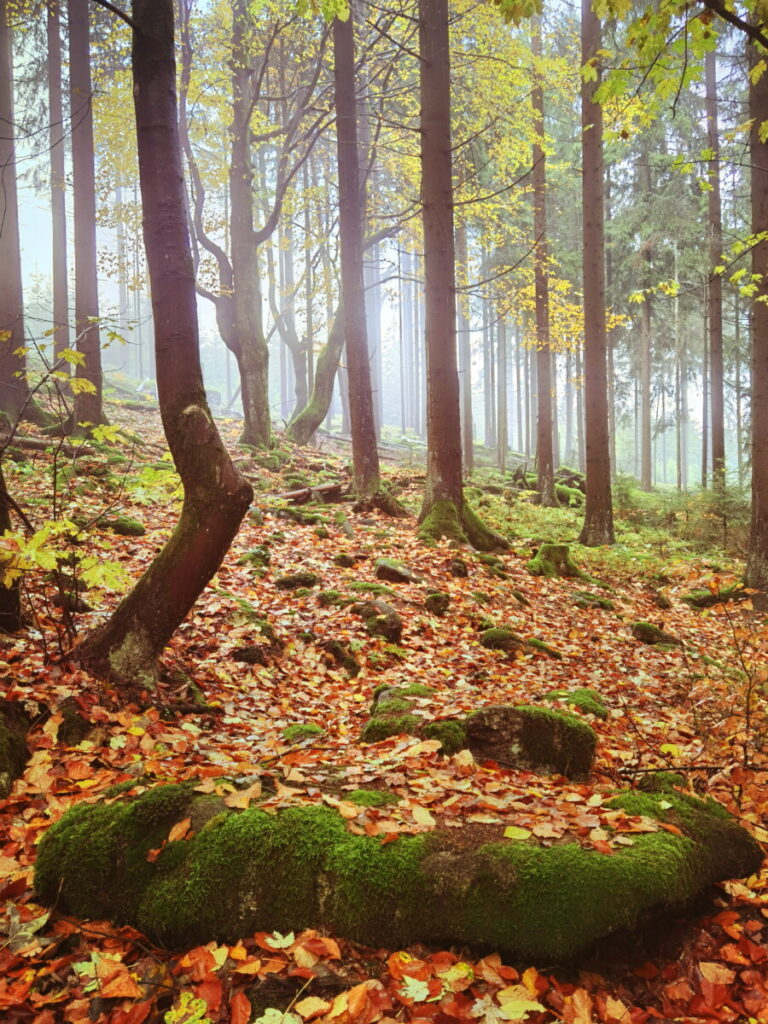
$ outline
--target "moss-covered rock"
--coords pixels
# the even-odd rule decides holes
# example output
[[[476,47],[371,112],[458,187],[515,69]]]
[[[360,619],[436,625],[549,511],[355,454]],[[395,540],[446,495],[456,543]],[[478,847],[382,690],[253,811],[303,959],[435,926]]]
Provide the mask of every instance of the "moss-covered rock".
[[[525,642],[528,648],[541,652],[556,660],[563,660],[564,656],[558,649],[542,640],[538,638],[532,638],[528,637]]]
[[[465,722],[468,746],[477,760],[493,760],[508,766],[545,773],[554,773],[573,778],[582,778],[588,775],[592,765],[596,743],[596,734],[585,722],[571,714],[525,705],[490,705],[468,716]]]
[[[322,727],[314,723],[295,723],[284,728],[283,732],[283,736],[286,741],[290,743],[296,743],[323,735],[325,731]]]
[[[535,556],[528,562],[527,569],[532,575],[553,578],[558,577],[575,578],[585,578],[584,574],[571,558],[569,546],[564,544],[544,543],[539,548]]]
[[[439,740],[442,745],[442,754],[451,755],[467,747],[467,737],[465,725],[460,720],[450,720],[446,719],[429,723],[422,728],[421,735],[426,739]]]
[[[698,589],[681,596],[681,600],[693,608],[707,608],[723,603],[742,601],[747,600],[750,595],[742,583],[738,583],[727,587],[712,590],[705,588]]]
[[[333,557],[333,562],[338,566],[344,568],[353,568],[356,564],[356,560],[353,555],[346,553],[339,553]]]
[[[405,565],[397,560],[386,558],[378,558],[375,563],[374,569],[374,573],[377,579],[384,580],[388,582],[401,583],[415,583],[420,582],[420,577],[414,573]]]
[[[344,594],[334,588],[319,591],[316,596],[319,604],[323,607],[328,607],[332,606],[343,607],[354,602],[355,598]]]
[[[428,594],[424,601],[424,606],[427,611],[434,615],[440,616],[444,616],[450,604],[450,596],[445,593],[435,591]]]
[[[493,627],[484,630],[480,636],[480,644],[485,648],[491,650],[499,650],[507,652],[522,650],[525,645],[521,637],[513,631],[507,628],[501,627]]]
[[[254,567],[265,567],[269,566],[271,559],[271,554],[268,547],[264,545],[260,545],[243,553],[238,559],[237,565],[248,565]]]
[[[392,643],[399,644],[402,635],[403,623],[397,611],[389,604],[379,599],[354,604],[351,609],[363,618],[368,632],[374,636],[381,636]]]
[[[278,589],[289,590],[296,590],[300,588],[310,588],[316,586],[320,581],[320,577],[316,573],[309,571],[301,571],[280,576],[275,579],[275,585]]]
[[[590,688],[578,688],[573,690],[556,689],[546,694],[546,700],[563,702],[576,708],[586,714],[591,714],[603,720],[608,717],[608,711],[599,693]]]
[[[623,792],[614,801],[629,813],[643,813],[677,826],[681,835],[663,831],[635,836],[633,844],[606,856],[570,841],[544,848],[533,841],[511,839],[471,824],[383,843],[378,838],[350,834],[338,812],[328,807],[290,807],[271,815],[255,807],[242,811],[225,809],[220,801],[177,786],[162,786],[134,798],[75,806],[42,837],[36,867],[35,883],[39,901],[80,917],[108,918],[137,927],[159,943],[185,948],[211,941],[230,942],[256,931],[296,931],[309,927],[322,928],[369,945],[398,948],[417,943],[487,946],[522,957],[554,961],[569,958],[618,928],[631,928],[648,910],[684,906],[714,881],[749,875],[758,870],[763,856],[756,842],[728,815],[696,799]],[[167,843],[151,863],[146,855],[161,846],[173,824],[189,816],[193,829],[185,840]]]
[[[380,807],[394,804],[399,802],[399,798],[394,794],[384,790],[373,790],[357,789],[346,795],[346,799],[350,802],[365,807]]]
[[[98,521],[98,525],[105,528],[118,535],[134,537],[142,536],[146,533],[146,529],[142,523],[137,520],[127,516],[121,515],[114,517],[100,517]]]
[[[684,646],[681,640],[680,640],[673,635],[650,623],[643,621],[638,621],[632,624],[631,629],[632,636],[637,640],[645,644],[650,645],[662,644]]]
[[[356,677],[360,671],[360,665],[357,659],[348,646],[334,639],[330,639],[323,642],[321,646],[333,659],[337,667],[344,669],[348,674],[350,678]]]
[[[353,581],[348,584],[348,588],[357,593],[367,593],[382,597],[394,596],[396,591],[384,584],[371,581]]]
[[[371,718],[364,726],[361,732],[361,742],[366,743],[375,743],[393,736],[403,734],[416,735],[423,721],[415,715],[410,713],[378,715]]]

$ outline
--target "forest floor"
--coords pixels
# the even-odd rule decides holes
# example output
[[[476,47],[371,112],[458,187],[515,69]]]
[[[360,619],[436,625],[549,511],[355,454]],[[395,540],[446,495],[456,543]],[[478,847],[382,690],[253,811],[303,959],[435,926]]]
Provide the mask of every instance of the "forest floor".
[[[172,672],[145,706],[121,706],[116,692],[85,675],[67,652],[66,624],[41,570],[26,577],[35,620],[27,632],[0,641],[0,675],[8,698],[54,707],[73,700],[88,729],[77,746],[59,741],[62,714],[42,717],[29,736],[31,760],[0,809],[0,1016],[6,1024],[122,1024],[262,1021],[266,1024],[488,1021],[519,1019],[504,1004],[523,993],[543,1007],[528,1014],[528,1022],[768,1021],[768,869],[752,879],[724,883],[702,901],[699,917],[658,917],[633,937],[612,938],[573,965],[515,962],[494,952],[454,948],[371,949],[315,932],[242,936],[240,943],[185,950],[161,950],[131,928],[67,918],[35,904],[32,880],[36,845],[51,823],[76,801],[94,799],[108,786],[141,775],[163,780],[231,780],[232,804],[244,806],[266,785],[269,808],[331,801],[357,834],[419,833],[434,828],[436,819],[519,826],[545,845],[570,837],[611,856],[613,839],[603,801],[617,785],[632,785],[651,769],[683,772],[692,791],[716,797],[768,848],[768,634],[748,602],[692,610],[679,598],[697,586],[715,590],[737,580],[739,564],[703,544],[696,532],[709,527],[680,511],[657,521],[625,499],[617,522],[620,544],[608,551],[571,547],[577,563],[605,584],[614,609],[578,608],[573,591],[596,589],[582,580],[534,578],[525,567],[541,539],[574,541],[582,513],[577,509],[544,510],[506,488],[492,470],[479,473],[469,497],[482,515],[511,539],[512,548],[494,559],[461,550],[469,575],[450,575],[455,548],[419,544],[413,517],[398,520],[343,505],[322,506],[316,523],[298,523],[278,496],[301,485],[347,478],[342,451],[281,447],[274,459],[237,449],[237,423],[221,427],[256,488],[255,504],[223,566],[171,643],[165,661]],[[432,686],[435,696],[416,700],[424,720],[450,717],[487,704],[535,701],[554,688],[598,690],[610,712],[606,720],[588,719],[600,738],[594,771],[586,784],[546,778],[457,755],[444,759],[433,743],[402,735],[369,745],[359,743],[375,686],[416,681]],[[145,444],[117,446],[127,463],[101,453],[72,459],[26,451],[27,461],[7,462],[8,489],[38,527],[50,516],[54,467],[59,516],[130,515],[146,525],[145,535],[123,537],[91,524],[77,557],[94,555],[118,590],[117,567],[133,578],[147,565],[175,522],[174,475],[160,464],[165,447],[156,414],[133,412],[119,417]],[[349,606],[323,605],[320,591],[373,583],[377,557],[398,558],[420,576],[421,583],[387,584],[405,627],[398,645],[371,636]],[[545,642],[561,654],[486,651],[477,638],[487,620]],[[424,467],[401,461],[386,471],[407,504],[417,510]],[[80,637],[103,618],[119,597],[105,586],[84,595],[94,610],[74,615]],[[400,798],[389,807],[364,808],[343,799],[347,791],[383,786]],[[682,640],[681,646],[650,646],[633,639],[630,626],[648,620]],[[280,590],[278,576],[312,570],[322,582],[305,590]],[[322,645],[332,639],[346,645],[361,667],[352,677]],[[423,609],[424,596],[435,588],[451,596],[448,612],[439,618]],[[308,722],[323,732],[290,742],[285,728]],[[238,649],[261,644],[261,665],[236,661]],[[336,797],[323,796],[323,782],[334,774]],[[265,638],[256,620],[268,620],[276,640]],[[348,569],[333,560],[344,553],[355,557]],[[238,779],[259,782],[240,792]]]

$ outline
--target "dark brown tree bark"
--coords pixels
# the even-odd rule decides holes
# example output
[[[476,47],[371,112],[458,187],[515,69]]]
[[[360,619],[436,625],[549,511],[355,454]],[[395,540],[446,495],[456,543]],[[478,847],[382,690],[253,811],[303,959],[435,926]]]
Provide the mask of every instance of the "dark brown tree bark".
[[[584,346],[586,482],[585,518],[580,537],[581,543],[590,546],[614,543],[612,508],[607,393],[604,238],[602,109],[594,98],[600,77],[598,72],[595,80],[584,79],[582,83],[583,232]],[[581,40],[583,65],[593,65],[601,45],[601,25],[591,7],[590,0],[582,0]]]
[[[24,349],[26,344],[24,324],[15,152],[12,47],[6,0],[0,0],[0,126],[0,167],[2,171],[2,229],[0,233],[0,410],[13,424],[19,418],[28,395]]]
[[[357,132],[356,86],[354,56],[354,16],[351,8],[347,20],[333,19],[333,34],[337,156],[339,183],[339,229],[342,307],[343,311],[352,442],[354,488],[360,496],[372,495],[379,489],[380,477],[367,339],[363,260],[363,222],[364,214]]]
[[[768,141],[760,137],[762,126],[768,119],[768,76],[764,73],[749,81],[749,113],[752,123],[750,137],[751,177],[751,228],[753,236],[762,238],[752,249],[752,278],[760,284],[752,302],[751,340],[752,349],[751,452],[752,462],[751,521],[745,577],[746,585],[760,591],[754,602],[764,608],[768,603],[768,431],[766,427],[768,420],[768,240],[765,236],[768,231]],[[748,45],[750,63],[753,68],[768,55],[755,43]]]
[[[720,176],[720,152],[717,103],[717,61],[715,52],[708,52],[705,57],[707,134],[709,155],[708,170],[708,185],[709,260],[708,297],[711,422],[712,478],[714,489],[722,489],[725,484],[724,373],[723,362],[723,317],[722,276],[714,271],[722,262],[722,222]]]
[[[6,0],[0,0],[0,319],[0,413],[4,413],[13,425],[22,417],[40,423],[46,422],[46,418],[31,398],[27,374],[26,345],[24,315],[16,171],[12,44]]]
[[[554,481],[552,357],[549,328],[548,247],[546,197],[546,157],[544,149],[544,97],[542,77],[538,64],[542,55],[541,20],[536,18],[532,38],[532,51],[534,58],[534,85],[532,99],[534,125],[533,166],[534,275],[536,328],[537,344],[536,350],[538,394],[537,409],[537,485],[540,504],[549,507],[558,505]]]
[[[66,180],[62,90],[61,32],[60,0],[47,0],[47,49],[49,116],[50,176],[52,223],[52,260],[54,357],[58,358],[62,350],[69,346],[69,320],[67,266]]]
[[[176,109],[173,0],[133,0],[132,13],[134,25],[132,61],[144,235],[152,293],[158,390],[162,419],[168,443],[184,487],[184,503],[179,521],[170,539],[106,624],[89,636],[79,649],[82,661],[94,672],[122,687],[151,687],[157,677],[159,655],[221,563],[252,498],[252,488],[231,463],[207,406],[200,362],[194,273],[187,226]]]
[[[425,302],[425,325],[427,368],[427,474],[425,494],[420,516],[420,535],[429,540],[443,536],[468,540],[474,546],[483,550],[507,545],[505,540],[485,527],[465,503],[463,491],[460,411],[456,343],[456,306],[452,163],[448,1],[444,0],[419,0],[421,131],[421,193],[424,242]]]
[[[84,363],[76,368],[76,377],[89,383],[88,390],[76,389],[72,429],[77,430],[80,424],[98,425],[105,421],[102,404],[102,375],[100,343],[96,232],[96,210],[89,16],[91,6],[79,0],[68,0],[72,169],[74,208],[75,288],[76,349],[84,358]]]
[[[2,566],[0,566],[0,633],[12,633],[20,629],[22,624],[20,589],[18,579],[6,587],[2,582]],[[10,513],[10,505],[0,457],[0,536],[12,528]],[[0,34],[2,34],[2,13],[0,13]],[[0,8],[5,4],[0,0]]]

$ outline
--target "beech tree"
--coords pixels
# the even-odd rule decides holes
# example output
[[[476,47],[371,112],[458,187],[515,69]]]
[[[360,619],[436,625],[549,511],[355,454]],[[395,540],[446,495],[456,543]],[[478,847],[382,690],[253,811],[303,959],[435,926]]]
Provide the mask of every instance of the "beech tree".
[[[590,546],[614,543],[611,491],[607,388],[607,353],[605,295],[602,108],[595,98],[600,76],[595,62],[601,46],[600,21],[592,9],[590,0],[582,0],[582,65],[585,70],[582,86],[582,176],[584,340],[586,483],[585,518],[580,537],[581,543]]]
[[[131,21],[133,29],[132,65],[144,238],[152,291],[158,393],[166,438],[185,491],[181,517],[169,540],[106,623],[86,638],[78,649],[81,661],[95,673],[123,687],[151,687],[158,677],[158,660],[163,648],[218,568],[252,499],[252,488],[232,464],[208,408],[200,364],[195,282],[187,224],[177,116],[173,0],[133,0]]]

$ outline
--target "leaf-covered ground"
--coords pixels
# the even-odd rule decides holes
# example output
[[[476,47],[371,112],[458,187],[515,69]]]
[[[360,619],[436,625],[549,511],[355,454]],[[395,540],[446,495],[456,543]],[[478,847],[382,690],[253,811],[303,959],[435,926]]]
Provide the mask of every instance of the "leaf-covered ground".
[[[172,642],[160,691],[140,705],[120,706],[116,693],[85,675],[65,652],[64,618],[42,569],[30,571],[25,582],[36,618],[25,633],[0,641],[0,671],[7,697],[51,708],[72,701],[88,726],[76,747],[58,739],[63,715],[42,716],[30,734],[31,758],[0,813],[0,1021],[42,1024],[262,1021],[266,1024],[497,1021],[549,1022],[768,1021],[768,874],[722,885],[693,920],[661,919],[636,937],[610,940],[575,966],[507,962],[492,950],[367,949],[318,933],[245,935],[236,945],[162,951],[132,929],[65,918],[36,905],[31,885],[35,848],[46,828],[74,802],[93,799],[108,786],[128,779],[197,780],[201,790],[217,788],[237,808],[258,797],[265,808],[324,802],[337,808],[351,831],[387,838],[468,821],[523,829],[543,845],[571,838],[608,856],[654,824],[604,807],[611,791],[661,767],[683,772],[691,790],[716,797],[766,844],[768,804],[766,627],[746,602],[693,611],[679,597],[695,587],[721,588],[734,580],[735,565],[666,549],[634,522],[618,530],[633,545],[601,552],[572,547],[576,560],[602,583],[534,577],[525,568],[540,538],[573,539],[580,513],[539,511],[498,483],[471,493],[483,514],[512,539],[512,549],[495,559],[417,543],[414,518],[397,520],[344,504],[302,507],[320,515],[316,522],[299,522],[279,494],[346,477],[343,451],[282,449],[272,458],[236,449],[236,423],[223,428],[256,488],[255,513],[246,520],[224,565]],[[150,413],[120,415],[146,444],[119,447],[127,462],[99,453],[76,459],[36,452],[7,469],[9,489],[38,528],[50,514],[54,468],[60,513],[86,524],[75,555],[89,581],[102,585],[83,594],[94,610],[73,615],[81,635],[115,604],[118,563],[133,577],[149,562],[175,521],[173,476],[163,469],[160,425]],[[600,736],[595,770],[586,783],[571,783],[472,760],[466,751],[443,758],[436,742],[402,735],[366,747],[359,740],[375,686],[419,681],[435,692],[415,700],[424,721],[454,716],[490,703],[537,702],[553,690],[589,687],[599,692],[609,712],[607,719],[587,718]],[[399,645],[369,635],[360,616],[335,596],[365,597],[377,583],[405,623]],[[478,636],[491,623],[544,642],[562,657],[528,647],[509,653],[484,649]],[[407,504],[417,509],[422,469],[400,463],[387,470]],[[91,520],[104,511],[133,516],[147,527],[144,536],[122,537]],[[381,584],[373,570],[379,556],[402,560],[421,582]],[[648,646],[632,638],[631,625],[640,619],[662,627],[683,645]],[[360,788],[388,790],[398,802],[362,808],[347,797]],[[320,582],[296,591],[276,586],[279,576],[315,572]],[[434,589],[450,595],[449,611],[441,618],[425,610],[424,599]],[[353,676],[328,649],[329,640],[343,644],[360,665]],[[576,606],[573,592],[587,590],[609,599],[614,608]],[[302,739],[287,727],[305,724],[324,730]],[[468,565],[466,578],[449,571],[458,553]]]

